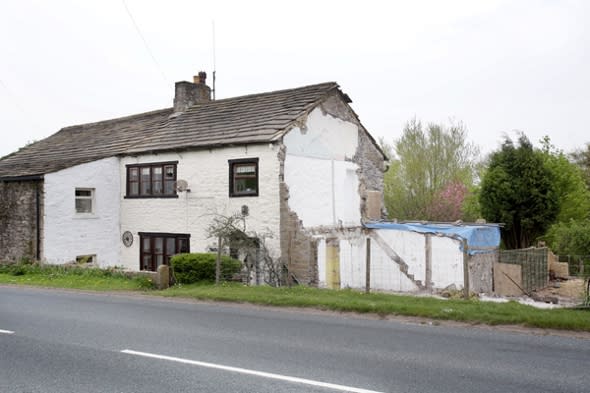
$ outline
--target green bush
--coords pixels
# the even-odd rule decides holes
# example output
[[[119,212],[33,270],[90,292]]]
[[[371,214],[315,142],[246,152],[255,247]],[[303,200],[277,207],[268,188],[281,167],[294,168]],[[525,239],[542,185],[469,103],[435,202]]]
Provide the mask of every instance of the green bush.
[[[177,282],[187,284],[202,281],[215,281],[215,271],[217,254],[211,253],[186,253],[175,255],[171,260],[171,265],[174,276]],[[222,280],[230,280],[234,274],[239,272],[241,268],[241,262],[228,256],[222,256],[221,261],[221,276]]]

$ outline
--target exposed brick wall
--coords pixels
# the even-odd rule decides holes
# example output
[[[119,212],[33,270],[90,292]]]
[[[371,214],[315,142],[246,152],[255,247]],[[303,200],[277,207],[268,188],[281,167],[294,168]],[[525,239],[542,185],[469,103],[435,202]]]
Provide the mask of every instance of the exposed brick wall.
[[[291,209],[289,203],[289,188],[284,179],[285,148],[283,144],[278,154],[280,165],[280,241],[282,265],[288,268],[290,274],[296,278],[299,283],[316,286],[319,282],[318,269],[317,240],[313,233],[317,228],[304,227],[296,212]],[[381,217],[386,216],[383,206],[383,175],[385,168],[384,157],[360,122],[352,110],[342,99],[339,95],[335,94],[325,98],[320,107],[322,112],[346,122],[355,124],[358,128],[358,144],[354,157],[345,157],[345,161],[351,161],[358,165],[357,173],[359,181],[359,189],[361,217],[366,220],[369,216],[368,195],[373,192],[373,209],[381,213]],[[302,119],[299,127],[305,128],[307,121]]]
[[[38,232],[42,233],[42,207],[43,200],[42,191],[43,183],[39,181],[15,181],[13,182],[0,182],[0,260],[9,261],[15,261],[25,257],[36,259],[37,253],[37,193],[39,188],[39,221],[40,227]]]
[[[359,177],[359,191],[361,198],[361,214],[363,218],[369,217],[367,203],[368,195],[368,191],[376,191],[380,193],[382,218],[386,218],[387,216],[384,206],[383,195],[383,177],[385,169],[385,162],[382,154],[375,145],[372,140],[367,131],[360,124],[359,129],[359,143],[357,152],[353,158],[353,162],[357,163],[360,167],[357,173]]]
[[[297,214],[289,209],[288,203],[289,193],[287,185],[281,181],[280,188],[280,198],[281,196],[280,211],[281,227],[280,231],[282,263],[287,269],[290,276],[285,279],[290,280],[294,278],[301,284],[316,286],[318,282],[317,261],[317,242],[310,234],[305,231]]]

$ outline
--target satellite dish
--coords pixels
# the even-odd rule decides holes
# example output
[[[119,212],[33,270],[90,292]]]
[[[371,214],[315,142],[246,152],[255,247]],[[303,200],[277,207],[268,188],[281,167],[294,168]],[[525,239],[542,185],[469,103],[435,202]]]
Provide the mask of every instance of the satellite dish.
[[[186,180],[183,180],[181,179],[176,181],[176,187],[177,191],[181,192],[188,191],[188,184]]]

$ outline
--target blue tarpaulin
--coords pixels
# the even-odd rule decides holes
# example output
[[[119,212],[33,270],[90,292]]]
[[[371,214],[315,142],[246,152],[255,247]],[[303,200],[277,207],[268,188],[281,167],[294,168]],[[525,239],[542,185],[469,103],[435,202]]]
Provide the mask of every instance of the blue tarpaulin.
[[[365,227],[372,229],[387,229],[405,231],[409,231],[426,234],[434,234],[467,241],[467,250],[470,255],[488,253],[493,252],[498,249],[500,242],[500,229],[498,225],[484,225],[470,224],[456,225],[452,224],[416,223],[373,222],[365,224]],[[463,252],[463,243],[460,247]]]

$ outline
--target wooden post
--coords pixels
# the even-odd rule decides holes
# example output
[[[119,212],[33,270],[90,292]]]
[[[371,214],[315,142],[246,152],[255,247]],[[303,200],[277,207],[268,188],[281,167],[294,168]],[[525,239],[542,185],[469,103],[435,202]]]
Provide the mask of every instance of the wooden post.
[[[370,292],[370,279],[371,257],[371,241],[370,237],[366,237],[366,275],[365,292],[368,293]]]
[[[288,237],[287,264],[287,273],[286,282],[289,289],[292,285],[291,271],[292,257],[292,232],[290,229],[288,233]]]
[[[326,238],[326,275],[327,283],[328,287],[332,289],[340,289],[341,285],[340,280],[340,255],[339,242],[337,238]]]
[[[431,238],[431,234],[425,234],[425,288],[430,291],[432,286],[432,255]]]
[[[469,271],[469,258],[467,240],[464,239],[462,242],[463,242],[463,257],[464,279],[464,297],[465,299],[469,299],[470,294]]]

